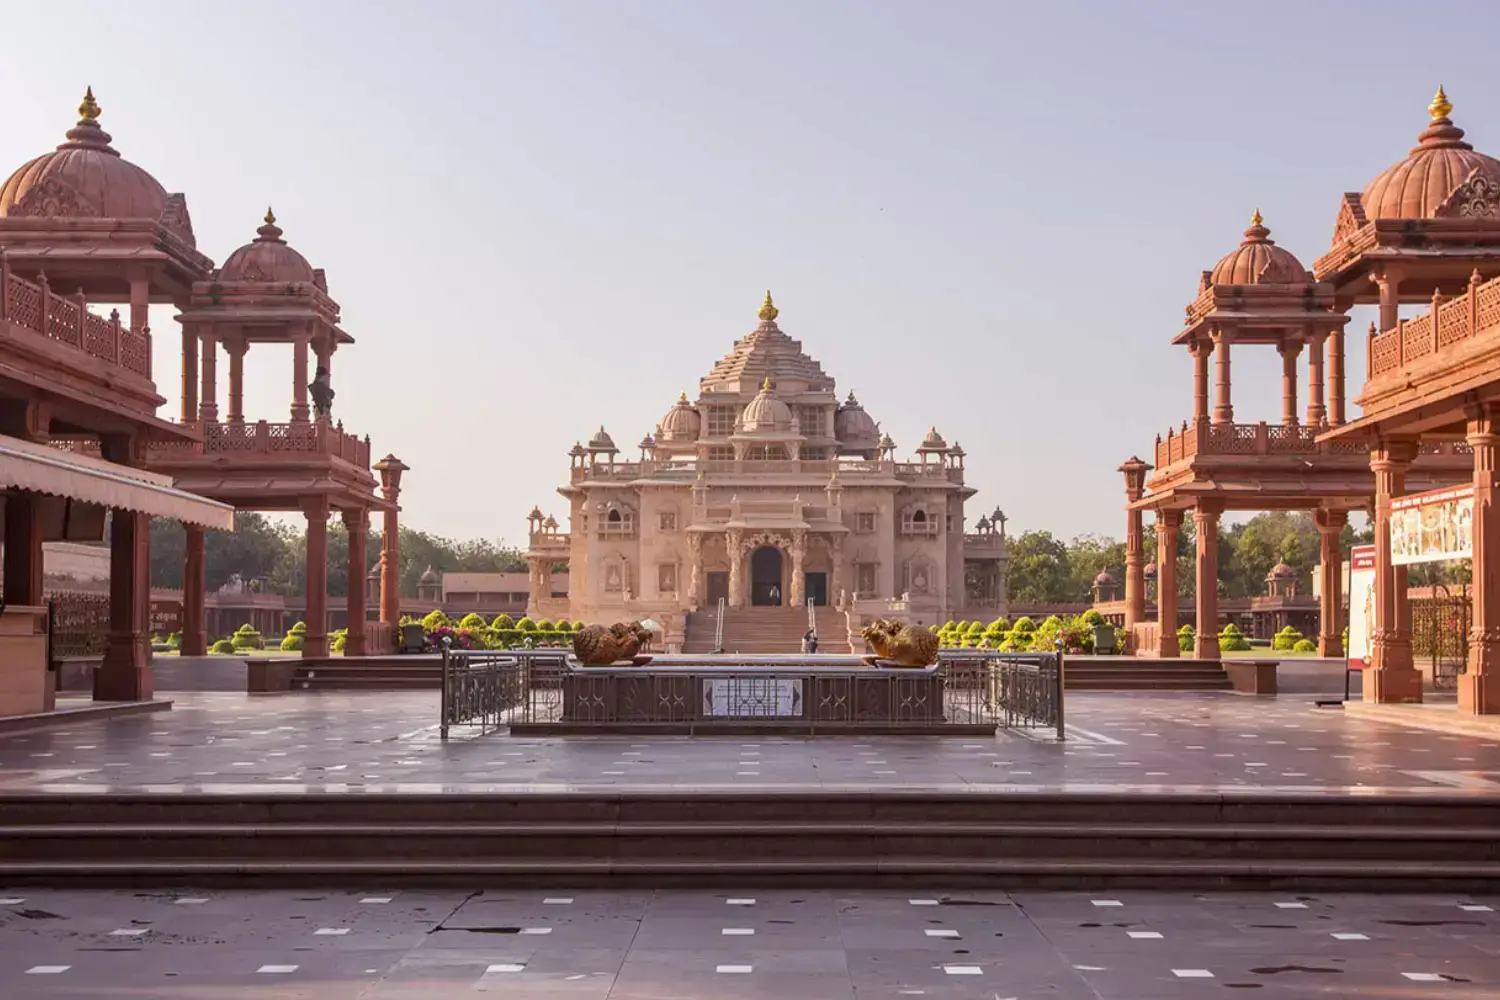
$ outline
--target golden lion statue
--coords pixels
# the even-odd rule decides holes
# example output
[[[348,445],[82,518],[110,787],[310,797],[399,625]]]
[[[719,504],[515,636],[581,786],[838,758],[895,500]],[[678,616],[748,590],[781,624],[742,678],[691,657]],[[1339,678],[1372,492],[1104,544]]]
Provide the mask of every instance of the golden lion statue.
[[[924,667],[934,664],[937,660],[939,645],[938,636],[925,626],[915,626],[888,620],[878,620],[861,629],[861,635],[874,651],[874,657],[866,660],[879,661],[905,667]]]
[[[652,633],[637,622],[626,623],[616,623],[607,627],[599,625],[589,625],[576,632],[573,639],[573,651],[581,664],[587,666],[607,666],[623,660],[633,660],[652,639]]]

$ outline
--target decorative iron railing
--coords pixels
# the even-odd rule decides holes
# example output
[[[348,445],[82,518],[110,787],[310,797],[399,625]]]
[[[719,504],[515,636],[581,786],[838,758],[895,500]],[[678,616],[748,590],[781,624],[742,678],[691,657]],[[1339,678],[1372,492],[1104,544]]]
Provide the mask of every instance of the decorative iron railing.
[[[454,650],[445,644],[442,654],[440,737],[447,740],[451,726],[466,726],[489,730],[508,724],[518,712],[527,717],[544,710],[558,698],[561,672],[568,666],[566,652],[562,650],[512,651],[495,652]]]
[[[36,284],[11,274],[7,257],[0,250],[0,321],[5,320],[89,355],[145,377],[151,378],[151,348],[149,331],[138,332],[121,325],[117,310],[107,319],[91,312],[82,293],[69,297],[53,294],[43,274]]]
[[[1064,658],[1062,652],[1042,653],[1008,653],[986,650],[942,650],[939,655],[939,665],[950,691],[969,685],[983,685],[986,703],[996,724],[1008,729],[1020,728],[1053,730],[1057,739],[1065,739]]]

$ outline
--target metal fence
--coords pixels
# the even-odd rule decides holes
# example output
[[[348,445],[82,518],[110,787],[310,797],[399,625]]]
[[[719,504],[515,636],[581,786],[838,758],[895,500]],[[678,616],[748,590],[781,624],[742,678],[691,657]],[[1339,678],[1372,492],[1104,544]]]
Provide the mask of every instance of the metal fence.
[[[48,596],[50,660],[56,662],[65,659],[102,657],[106,649],[110,624],[110,598],[108,594],[67,591],[53,591]]]
[[[444,650],[440,733],[445,740],[452,726],[478,727],[481,731],[512,725],[573,731],[665,727],[692,733],[761,728],[822,732],[916,728],[921,731],[988,726],[1053,730],[1059,740],[1064,738],[1062,654],[1005,654],[987,651],[946,651],[935,667],[922,669],[787,665],[768,666],[695,664],[668,668],[578,668],[570,666],[563,651],[464,651]]]
[[[1457,687],[1457,676],[1464,669],[1473,604],[1466,593],[1449,597],[1446,587],[1438,587],[1441,596],[1410,600],[1413,655],[1416,660],[1430,659],[1434,688],[1451,690]]]

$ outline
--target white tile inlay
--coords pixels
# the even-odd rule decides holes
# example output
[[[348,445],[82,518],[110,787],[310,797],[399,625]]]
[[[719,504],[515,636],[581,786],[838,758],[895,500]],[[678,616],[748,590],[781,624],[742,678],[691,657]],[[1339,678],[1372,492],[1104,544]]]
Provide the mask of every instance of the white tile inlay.
[[[0,897],[0,905],[19,905],[25,902],[25,897]]]
[[[960,937],[959,931],[953,929],[939,928],[924,929],[924,933],[927,937],[956,939]]]
[[[1277,902],[1273,905],[1280,909],[1308,909],[1307,904],[1300,902]]]
[[[1405,972],[1401,974],[1409,980],[1423,982],[1436,982],[1443,981],[1443,977],[1439,974],[1423,972]]]
[[[1362,933],[1352,932],[1333,932],[1331,935],[1334,939],[1342,941],[1365,941],[1369,940],[1368,936]]]
[[[568,905],[574,902],[573,897],[548,897],[543,900],[543,905]]]
[[[1493,912],[1493,907],[1481,904],[1459,904],[1460,909],[1467,912]],[[0,903],[7,902],[4,900],[0,900]]]
[[[1120,907],[1124,905],[1121,901],[1117,900],[1103,899],[1091,900],[1091,902],[1095,907]]]
[[[730,898],[726,900],[727,905],[749,906],[755,904],[756,900],[753,898]]]
[[[1156,940],[1164,938],[1162,933],[1154,931],[1127,931],[1128,935],[1131,939],[1144,940]]]
[[[294,972],[300,967],[296,965],[289,965],[270,964],[263,965],[256,970],[259,974],[289,974]]]
[[[980,966],[972,965],[944,965],[944,970],[947,975],[982,975],[982,970]]]
[[[552,933],[553,928],[549,927],[528,927],[521,929],[520,933],[524,935],[547,935]]]
[[[27,969],[25,974],[32,975],[41,975],[60,974],[69,970],[72,966],[64,965],[38,965]]]
[[[1214,978],[1214,974],[1210,971],[1205,969],[1172,969],[1173,975],[1179,978]]]
[[[753,936],[756,931],[752,928],[748,928],[726,927],[721,929],[721,935],[726,936]]]
[[[365,897],[359,900],[361,904],[384,904],[392,902],[393,897]]]
[[[917,906],[937,906],[939,901],[935,899],[909,899],[908,901],[910,905]]]
[[[487,966],[486,970],[486,974],[497,973],[514,973],[524,971],[525,964],[497,964]]]
[[[110,936],[135,937],[143,936],[148,932],[149,928],[122,928],[113,930],[109,932]]]
[[[315,936],[343,936],[348,934],[350,929],[346,927],[337,928],[327,927],[321,927],[314,931]]]
[[[716,965],[716,972],[722,974],[750,974],[753,970],[753,965],[725,964]]]

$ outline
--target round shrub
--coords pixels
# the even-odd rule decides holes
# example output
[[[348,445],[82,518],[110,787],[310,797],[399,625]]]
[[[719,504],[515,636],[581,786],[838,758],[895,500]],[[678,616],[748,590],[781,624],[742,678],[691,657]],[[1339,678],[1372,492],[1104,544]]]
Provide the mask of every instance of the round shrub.
[[[1304,653],[1316,652],[1317,648],[1316,644],[1310,640],[1305,638],[1297,641],[1292,647],[1292,651]]]
[[[490,624],[492,628],[498,630],[515,628],[515,622],[508,614],[502,613],[495,617]]]
[[[1192,624],[1183,624],[1178,631],[1178,643],[1180,652],[1192,652],[1194,648],[1196,633]]]
[[[1232,623],[1225,626],[1218,639],[1220,650],[1226,652],[1248,651],[1252,648],[1249,642],[1237,626]]]
[[[346,647],[348,629],[337,629],[330,636],[330,651],[335,652],[343,651]]]
[[[569,632],[573,631],[573,626],[568,619],[564,618],[558,621],[555,626],[556,630],[564,632]]]
[[[538,630],[538,625],[534,620],[529,617],[523,617],[520,621],[516,623],[516,628],[522,631],[531,632]]]
[[[281,640],[280,649],[287,652],[299,652],[303,650],[306,641],[305,634],[299,634],[294,632],[290,632]]]
[[[231,639],[220,639],[213,643],[210,649],[210,653],[222,655],[232,655],[237,651]]]
[[[1080,623],[1090,628],[1092,628],[1104,623],[1103,615],[1098,611],[1091,608],[1083,613],[1080,617]]]
[[[551,631],[555,630],[554,623],[547,619],[543,619],[536,623],[536,629],[539,631]]]
[[[1272,648],[1276,650],[1292,650],[1296,643],[1304,638],[1302,634],[1289,625],[1277,632],[1272,642]]]
[[[305,636],[307,632],[307,626],[305,622],[301,621],[297,621],[288,631],[288,635],[298,635]]]
[[[431,612],[422,619],[423,628],[428,632],[432,632],[444,627],[450,626],[451,622],[444,612],[439,609]]]
[[[480,615],[476,613],[469,613],[460,620],[458,627],[462,629],[482,629],[488,627],[487,621]]]

